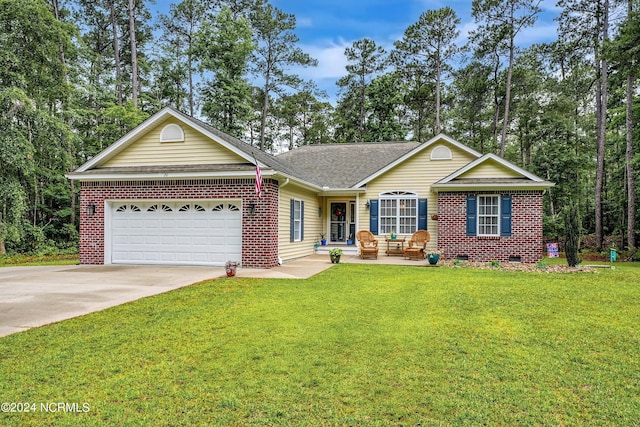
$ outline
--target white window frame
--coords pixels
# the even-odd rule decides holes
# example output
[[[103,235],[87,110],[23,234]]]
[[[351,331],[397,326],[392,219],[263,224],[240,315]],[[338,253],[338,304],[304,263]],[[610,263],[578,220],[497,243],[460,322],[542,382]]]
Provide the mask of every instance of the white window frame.
[[[391,191],[379,194],[379,234],[386,234],[395,233],[398,235],[410,235],[418,230],[418,196],[416,192],[402,191]]]
[[[477,236],[500,236],[500,227],[501,197],[497,194],[479,194],[477,198]],[[490,211],[486,210],[491,207]]]
[[[297,242],[302,241],[302,200],[297,199],[293,199],[293,204],[294,210],[293,214],[294,236],[294,241]]]

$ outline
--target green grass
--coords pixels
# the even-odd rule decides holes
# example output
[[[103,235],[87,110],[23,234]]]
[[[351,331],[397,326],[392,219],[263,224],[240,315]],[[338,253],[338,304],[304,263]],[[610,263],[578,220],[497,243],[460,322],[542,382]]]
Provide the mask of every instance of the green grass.
[[[89,403],[87,413],[0,413],[0,425],[126,425],[339,426],[430,425],[638,425],[640,416],[640,265],[620,263],[616,269],[596,273],[552,274],[452,268],[428,268],[341,263],[308,280],[263,280],[232,278],[206,282],[71,320],[0,339],[0,401]]]
[[[32,255],[24,255],[4,256],[0,255],[0,267],[29,266],[44,266],[67,265],[74,265],[79,263],[79,258],[78,254],[67,254],[65,255],[44,255],[40,256]]]

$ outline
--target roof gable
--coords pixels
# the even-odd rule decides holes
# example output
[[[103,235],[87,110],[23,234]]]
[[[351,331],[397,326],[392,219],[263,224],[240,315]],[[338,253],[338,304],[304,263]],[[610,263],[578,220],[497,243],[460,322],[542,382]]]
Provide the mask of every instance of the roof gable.
[[[148,129],[146,133],[141,135],[101,163],[100,167],[117,167],[163,165],[225,164],[246,163],[246,159],[218,142],[198,131],[185,122],[179,121],[172,117],[168,117],[167,119]],[[180,130],[182,135],[177,134]]]
[[[241,141],[234,142],[232,137],[215,130],[202,122],[185,115],[170,107],[166,107],[155,114],[97,155],[76,170],[76,172],[83,172],[100,167],[142,166],[159,165],[187,165],[199,163],[254,163],[251,147]],[[177,124],[181,126],[184,132],[185,141],[160,142],[160,135],[164,127],[169,124]],[[239,144],[245,144],[247,148],[243,147]],[[202,158],[203,153],[207,154]]]
[[[432,186],[435,190],[456,189],[471,189],[476,188],[480,189],[501,188],[510,187],[523,189],[528,188],[544,189],[555,185],[527,171],[492,153],[489,153],[479,158],[453,173],[437,182]]]
[[[418,155],[424,151],[437,144],[449,144],[461,151],[467,154],[473,158],[477,158],[482,157],[480,153],[444,134],[440,134],[423,143],[418,145],[412,150],[399,157],[373,173],[365,177],[354,185],[354,187],[359,187],[366,184],[376,178],[396,167],[402,163]]]

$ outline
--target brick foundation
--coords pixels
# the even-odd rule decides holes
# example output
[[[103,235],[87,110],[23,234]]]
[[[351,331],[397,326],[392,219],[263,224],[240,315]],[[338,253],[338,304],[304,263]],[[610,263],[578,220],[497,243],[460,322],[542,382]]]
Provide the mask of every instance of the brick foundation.
[[[270,268],[276,266],[278,261],[278,181],[264,178],[262,197],[258,201],[255,191],[253,179],[206,179],[202,180],[124,181],[81,182],[80,198],[80,264],[104,264],[105,225],[104,220],[105,200],[128,200],[145,199],[149,200],[194,199],[241,199],[243,207],[242,218],[242,266],[253,268]],[[96,205],[95,215],[89,216],[86,209],[87,205]],[[249,203],[255,203],[255,216],[249,216],[248,210]]]
[[[466,199],[468,194],[489,194],[464,192],[456,193],[438,193],[438,249],[442,252],[445,259],[455,259],[459,257],[468,257],[468,261],[481,262],[487,262],[493,260],[504,262],[519,260],[524,263],[535,263],[541,260],[543,256],[543,250],[542,191],[506,191],[493,194],[512,194],[512,232],[510,236],[487,237],[466,235]]]

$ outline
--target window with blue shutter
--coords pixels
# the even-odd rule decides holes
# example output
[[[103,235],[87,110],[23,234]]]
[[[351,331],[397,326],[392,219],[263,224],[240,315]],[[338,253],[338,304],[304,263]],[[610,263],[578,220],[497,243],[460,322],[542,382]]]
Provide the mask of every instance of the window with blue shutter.
[[[291,242],[303,240],[304,236],[304,202],[300,200],[290,199],[290,240]]]
[[[476,195],[468,195],[466,205],[466,232],[467,236],[475,236],[477,233],[477,208]]]
[[[512,195],[502,195],[501,198],[500,211],[501,209],[500,222],[500,236],[511,236],[512,230]]]
[[[419,199],[418,202],[418,229],[421,230],[427,230],[428,225],[427,216],[427,200],[426,198],[424,199]]]
[[[369,209],[370,213],[370,225],[369,229],[374,235],[378,235],[379,225],[379,220],[378,216],[379,208],[379,200],[369,200],[370,205]]]

